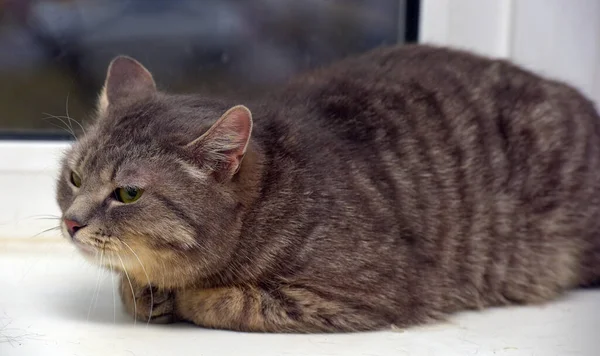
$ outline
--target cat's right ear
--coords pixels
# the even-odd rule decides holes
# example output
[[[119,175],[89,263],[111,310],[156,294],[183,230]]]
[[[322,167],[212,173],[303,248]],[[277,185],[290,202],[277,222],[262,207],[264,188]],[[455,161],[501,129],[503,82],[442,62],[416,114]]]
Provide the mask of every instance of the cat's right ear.
[[[147,99],[156,93],[156,86],[151,74],[144,66],[134,59],[126,56],[117,56],[110,64],[108,68],[104,86],[100,94],[98,105],[98,111],[101,115],[107,112],[110,107],[117,107],[127,105],[137,101]]]

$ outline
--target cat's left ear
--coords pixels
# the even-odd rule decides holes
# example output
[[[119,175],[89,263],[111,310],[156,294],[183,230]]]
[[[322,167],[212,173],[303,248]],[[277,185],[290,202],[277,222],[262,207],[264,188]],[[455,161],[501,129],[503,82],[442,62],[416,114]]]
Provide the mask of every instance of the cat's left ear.
[[[231,178],[236,174],[240,167],[247,150],[253,126],[252,115],[249,109],[242,105],[238,105],[231,108],[224,113],[202,136],[185,146],[196,159],[209,166],[216,175],[217,179],[221,181]]]
[[[119,56],[112,60],[108,68],[104,86],[100,94],[98,105],[98,112],[101,114],[105,113],[109,107],[121,107],[153,96],[156,92],[156,85],[151,73],[140,63],[134,59],[126,56]]]

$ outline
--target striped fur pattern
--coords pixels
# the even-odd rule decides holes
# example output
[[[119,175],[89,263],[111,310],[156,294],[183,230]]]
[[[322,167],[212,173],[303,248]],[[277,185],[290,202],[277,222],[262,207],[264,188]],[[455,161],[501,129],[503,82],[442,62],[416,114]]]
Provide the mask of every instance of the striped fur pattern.
[[[97,121],[66,155],[58,185],[58,201],[65,216],[86,225],[73,236],[74,243],[105,254],[103,261],[88,252],[87,257],[123,275],[122,297],[126,308],[139,319],[160,322],[186,320],[205,327],[268,332],[329,332],[371,330],[394,326],[405,327],[438,320],[455,311],[503,305],[548,302],[570,288],[595,285],[600,279],[600,121],[594,105],[570,86],[538,76],[508,63],[454,50],[424,46],[382,48],[300,76],[258,102],[238,102],[156,92],[150,73],[133,60],[114,60],[103,95]],[[144,195],[132,205],[115,202],[111,193],[120,186],[143,187]],[[213,134],[204,135],[220,117],[228,123]],[[83,178],[79,189],[68,182],[72,170]],[[231,118],[223,114],[239,103],[246,105]]]

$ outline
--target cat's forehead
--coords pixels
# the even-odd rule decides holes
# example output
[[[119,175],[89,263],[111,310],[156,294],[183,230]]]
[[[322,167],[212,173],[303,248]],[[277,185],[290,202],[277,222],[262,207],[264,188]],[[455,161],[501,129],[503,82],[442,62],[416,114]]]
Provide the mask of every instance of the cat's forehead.
[[[164,161],[166,158],[162,151],[150,141],[132,141],[116,142],[107,137],[94,139],[93,137],[82,142],[76,143],[73,147],[71,154],[68,157],[68,165],[72,170],[76,170],[79,174],[98,177],[103,181],[113,180],[116,176],[118,171],[125,167],[149,166],[156,162]]]
[[[107,113],[103,116],[98,118],[95,124],[86,130],[86,135],[74,145],[67,156],[67,166],[81,174],[108,176],[114,176],[116,171],[123,166],[148,165],[158,165],[163,168],[170,164],[180,167],[181,158],[178,153],[177,147],[182,147],[202,135],[219,116],[220,108],[211,108],[195,101],[187,102],[187,98],[171,99],[159,98],[152,102]]]

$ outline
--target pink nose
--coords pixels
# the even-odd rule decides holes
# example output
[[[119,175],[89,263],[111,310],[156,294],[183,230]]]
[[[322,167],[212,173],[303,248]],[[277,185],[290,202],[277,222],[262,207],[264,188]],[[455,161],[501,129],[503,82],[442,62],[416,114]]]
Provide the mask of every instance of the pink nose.
[[[78,221],[67,219],[64,220],[64,221],[68,231],[68,232],[72,238],[73,237],[75,233],[79,230],[84,227],[84,226],[77,222]]]

